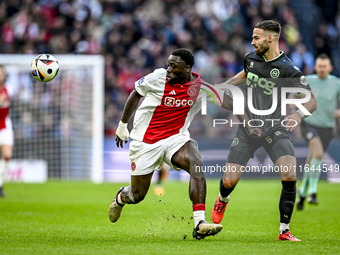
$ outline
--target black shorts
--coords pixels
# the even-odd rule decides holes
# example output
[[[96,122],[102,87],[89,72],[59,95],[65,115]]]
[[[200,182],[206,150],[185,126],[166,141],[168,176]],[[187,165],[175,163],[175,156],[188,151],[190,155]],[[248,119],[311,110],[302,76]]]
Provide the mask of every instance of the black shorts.
[[[232,163],[242,165],[244,166],[248,163],[249,159],[254,157],[254,152],[262,146],[268,154],[273,162],[274,163],[282,156],[288,155],[295,156],[295,152],[292,141],[287,131],[283,129],[276,129],[272,131],[269,135],[260,138],[254,137],[249,136],[248,134],[242,126],[239,126],[236,134],[229,150],[228,158],[227,159],[227,163]]]
[[[301,131],[302,135],[308,144],[311,139],[315,137],[320,137],[320,139],[322,143],[324,151],[326,151],[329,145],[331,140],[333,137],[333,128],[324,128],[316,127],[307,123],[304,121],[302,121],[301,124]]]

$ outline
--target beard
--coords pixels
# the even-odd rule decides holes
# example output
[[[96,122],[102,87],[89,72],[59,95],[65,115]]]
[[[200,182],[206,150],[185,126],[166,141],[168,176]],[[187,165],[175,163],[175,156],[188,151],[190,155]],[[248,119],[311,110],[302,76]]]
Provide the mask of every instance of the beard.
[[[268,43],[265,41],[260,47],[259,45],[257,49],[255,49],[255,53],[258,55],[264,55],[269,49]]]

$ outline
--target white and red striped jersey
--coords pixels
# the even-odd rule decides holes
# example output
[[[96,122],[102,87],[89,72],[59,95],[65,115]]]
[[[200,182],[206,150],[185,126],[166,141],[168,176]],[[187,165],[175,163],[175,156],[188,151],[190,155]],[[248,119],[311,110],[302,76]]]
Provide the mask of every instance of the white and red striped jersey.
[[[6,118],[8,117],[10,104],[10,100],[7,88],[4,85],[0,90],[0,130],[6,128]]]
[[[214,102],[221,107],[223,99],[223,91],[215,88],[211,85],[205,83],[196,73],[192,73],[196,78],[188,83],[182,84],[171,84],[167,82],[166,75],[166,69],[160,68],[142,78],[134,83],[136,90],[141,96],[145,97],[143,101],[136,111],[134,119],[133,128],[130,135],[132,139],[151,144],[179,133],[189,133],[188,129],[195,115],[202,108],[202,96],[206,96],[207,102]]]

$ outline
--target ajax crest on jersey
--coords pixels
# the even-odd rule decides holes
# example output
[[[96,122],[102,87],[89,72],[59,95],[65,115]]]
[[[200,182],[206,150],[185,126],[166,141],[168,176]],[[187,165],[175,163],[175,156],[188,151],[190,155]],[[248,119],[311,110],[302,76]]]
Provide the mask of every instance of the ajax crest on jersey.
[[[59,69],[59,64],[55,57],[54,57],[50,54],[41,54],[36,57],[31,64],[31,75],[39,81],[46,82],[48,82],[54,79],[58,73]]]

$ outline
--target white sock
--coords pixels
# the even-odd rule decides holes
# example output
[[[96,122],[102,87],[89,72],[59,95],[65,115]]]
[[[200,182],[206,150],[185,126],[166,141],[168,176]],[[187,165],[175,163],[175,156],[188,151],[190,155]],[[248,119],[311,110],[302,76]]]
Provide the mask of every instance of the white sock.
[[[124,203],[121,199],[121,195],[122,191],[118,194],[117,199],[119,204],[124,204]]]
[[[195,211],[193,212],[194,218],[194,222],[195,228],[201,220],[204,220],[205,222],[205,211],[203,210],[197,210],[199,211]]]
[[[122,205],[126,204],[130,204],[134,203],[134,199],[133,195],[131,191],[131,186],[128,186],[126,187],[119,193],[117,197],[118,203]],[[123,197],[125,201],[122,200],[122,194],[123,196]],[[124,192],[124,194],[121,193]]]
[[[7,171],[7,161],[3,160],[0,160],[0,187],[2,187],[4,183],[5,178]]]
[[[289,222],[288,224],[284,223],[280,223],[280,229],[279,230],[281,235],[284,231],[289,230]]]
[[[219,198],[221,202],[225,203],[229,202],[230,196],[229,194],[227,197],[222,197],[220,193],[219,194]]]

